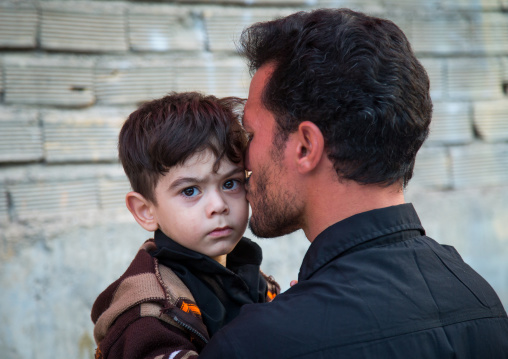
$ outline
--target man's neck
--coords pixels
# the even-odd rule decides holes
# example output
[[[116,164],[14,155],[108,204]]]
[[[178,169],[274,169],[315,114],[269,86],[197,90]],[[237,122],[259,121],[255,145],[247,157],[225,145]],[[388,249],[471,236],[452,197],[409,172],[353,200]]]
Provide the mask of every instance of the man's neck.
[[[322,193],[309,196],[309,200],[306,207],[305,222],[303,229],[310,243],[324,230],[330,226],[340,221],[356,214],[376,209],[399,205],[405,203],[403,191],[399,184],[392,185],[387,187],[376,185],[362,185],[352,181],[346,181],[348,182],[338,183]],[[327,188],[325,187],[315,187],[318,188]]]

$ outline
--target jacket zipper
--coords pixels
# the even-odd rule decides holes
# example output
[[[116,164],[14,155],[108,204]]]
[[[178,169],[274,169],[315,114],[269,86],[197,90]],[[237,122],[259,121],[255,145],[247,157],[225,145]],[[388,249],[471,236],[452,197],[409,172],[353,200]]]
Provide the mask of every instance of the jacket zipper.
[[[208,343],[208,340],[200,333],[195,329],[186,323],[181,320],[175,315],[173,316],[173,320],[186,329],[196,335],[206,344]]]

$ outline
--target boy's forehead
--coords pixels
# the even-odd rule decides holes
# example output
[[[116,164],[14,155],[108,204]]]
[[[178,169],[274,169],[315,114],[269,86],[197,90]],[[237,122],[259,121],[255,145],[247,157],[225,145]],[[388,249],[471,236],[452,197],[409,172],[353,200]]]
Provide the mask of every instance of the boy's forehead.
[[[215,173],[222,173],[229,172],[236,168],[243,169],[243,161],[237,164],[232,162],[225,156],[220,160],[217,171],[214,170],[217,157],[211,150],[207,149],[208,150],[200,151],[195,153],[185,160],[185,162],[179,165],[170,168],[169,173],[174,172],[172,173],[178,172],[181,174],[184,172],[191,172],[204,174]]]

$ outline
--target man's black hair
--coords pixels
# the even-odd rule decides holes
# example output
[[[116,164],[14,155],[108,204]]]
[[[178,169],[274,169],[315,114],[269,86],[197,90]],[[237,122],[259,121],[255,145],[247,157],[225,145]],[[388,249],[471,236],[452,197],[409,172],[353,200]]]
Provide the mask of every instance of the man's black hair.
[[[275,69],[264,90],[262,101],[267,109],[274,113],[277,123],[278,132],[276,140],[285,141],[288,135],[296,130],[302,121],[311,121],[317,125],[324,135],[327,154],[341,179],[353,180],[363,184],[378,184],[389,185],[400,181],[405,187],[412,176],[416,153],[428,135],[432,109],[427,73],[414,54],[405,35],[393,22],[345,9],[321,9],[310,12],[299,12],[284,18],[252,25],[243,32],[240,41],[240,50],[248,60],[251,74],[267,63],[274,63]]]

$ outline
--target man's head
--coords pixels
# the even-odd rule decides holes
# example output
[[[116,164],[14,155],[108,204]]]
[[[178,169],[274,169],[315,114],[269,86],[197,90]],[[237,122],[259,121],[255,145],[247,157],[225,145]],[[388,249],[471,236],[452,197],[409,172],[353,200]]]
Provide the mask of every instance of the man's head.
[[[412,175],[416,153],[426,138],[431,118],[432,106],[429,91],[429,81],[426,72],[413,53],[407,39],[401,30],[390,21],[369,16],[346,9],[323,9],[310,12],[301,12],[273,21],[255,24],[244,31],[240,41],[242,51],[248,60],[252,72],[269,63],[274,63],[274,70],[262,96],[264,106],[274,114],[277,124],[276,144],[279,149],[289,133],[294,132],[302,121],[310,121],[316,124],[324,135],[327,155],[333,163],[339,178],[366,184],[380,184],[387,185],[397,182],[406,185]]]
[[[432,109],[427,74],[413,53],[407,39],[400,29],[390,21],[372,17],[346,9],[323,9],[310,12],[301,12],[269,22],[254,24],[243,32],[240,42],[242,53],[248,58],[250,70],[254,74],[245,111],[244,124],[250,133],[255,122],[259,123],[273,119],[273,136],[266,135],[268,124],[256,130],[264,131],[264,137],[271,137],[270,151],[261,150],[255,133],[247,157],[247,168],[253,172],[248,195],[253,210],[251,228],[255,234],[266,236],[282,235],[302,226],[305,205],[294,190],[298,183],[292,183],[284,168],[293,164],[285,159],[284,154],[290,134],[301,133],[300,128],[322,136],[324,153],[333,166],[337,182],[352,181],[361,185],[390,186],[405,186],[412,175],[416,153],[428,135]],[[275,213],[285,213],[282,219],[276,219]],[[269,153],[269,157],[261,157],[261,152]]]
[[[119,156],[134,191],[127,194],[126,203],[137,222],[146,230],[153,231],[159,229],[181,245],[221,261],[234,247],[242,236],[247,223],[248,211],[244,187],[245,173],[242,161],[247,139],[238,119],[238,108],[243,101],[236,98],[217,98],[196,93],[174,93],[163,98],[146,103],[130,115],[122,128],[119,138]]]

